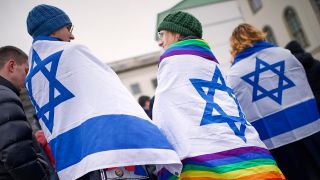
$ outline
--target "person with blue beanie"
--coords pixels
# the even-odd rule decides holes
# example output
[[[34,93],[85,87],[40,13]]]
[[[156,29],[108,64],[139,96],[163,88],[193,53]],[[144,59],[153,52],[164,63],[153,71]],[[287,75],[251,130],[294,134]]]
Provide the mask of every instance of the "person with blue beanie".
[[[43,4],[35,7],[29,12],[26,23],[28,32],[33,39],[29,60],[29,72],[25,82],[29,97],[36,109],[39,122],[51,149],[59,179],[64,180],[76,179],[81,180],[126,179],[147,179],[152,177],[145,165],[156,165],[160,167],[167,167],[173,174],[179,174],[182,168],[180,159],[169,142],[156,125],[152,123],[150,119],[122,83],[117,75],[110,67],[103,63],[85,46],[69,42],[74,39],[72,22],[66,13],[57,7]]]

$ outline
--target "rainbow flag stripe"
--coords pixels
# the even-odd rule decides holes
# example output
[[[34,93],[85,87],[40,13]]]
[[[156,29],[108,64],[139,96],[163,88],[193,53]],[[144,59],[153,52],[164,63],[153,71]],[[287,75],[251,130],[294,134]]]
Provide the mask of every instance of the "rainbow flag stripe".
[[[199,39],[190,39],[186,40],[180,41],[171,45],[163,54],[160,58],[159,64],[164,58],[176,55],[180,55],[185,54],[196,55],[215,62],[218,63],[218,62],[210,49],[210,48],[207,42],[203,40]]]
[[[175,176],[169,172],[169,171],[164,168],[162,168],[158,173],[158,180],[177,180],[178,178],[179,177]]]
[[[200,180],[204,179],[219,180],[264,180],[284,180],[285,178],[268,150],[263,148],[250,146],[252,147],[244,147],[225,151],[212,154],[208,154],[189,158],[183,160],[183,169],[181,175],[179,179],[195,179]],[[164,169],[159,172],[159,179],[174,180],[179,178],[174,176]]]

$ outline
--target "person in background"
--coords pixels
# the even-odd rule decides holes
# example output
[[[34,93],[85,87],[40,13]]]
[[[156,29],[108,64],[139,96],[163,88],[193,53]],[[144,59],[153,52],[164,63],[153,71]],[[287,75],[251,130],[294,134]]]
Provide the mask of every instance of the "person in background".
[[[158,85],[156,89],[153,110],[153,120],[165,134],[177,152],[183,164],[183,169],[180,178],[184,179],[253,179],[257,180],[264,179],[285,179],[272,157],[270,153],[260,139],[257,132],[246,120],[237,100],[234,95],[231,89],[225,81],[220,69],[219,64],[206,41],[202,39],[202,26],[198,19],[188,13],[180,11],[168,14],[158,26],[159,38],[159,44],[165,51],[160,57],[157,75]],[[158,173],[159,179],[164,179],[175,178],[165,168]]]
[[[45,161],[40,152],[39,147],[32,133],[32,129],[26,117],[21,101],[19,97],[21,89],[24,87],[24,81],[28,72],[28,56],[23,51],[16,47],[12,46],[5,46],[0,48],[0,179],[13,180],[23,180],[27,179],[38,180],[44,180],[49,179],[49,175],[48,166]]]
[[[320,61],[316,59],[309,53],[305,52],[305,51],[296,40],[290,42],[284,47],[287,49],[296,57],[303,66],[305,70],[308,81],[317,103],[318,109],[320,112],[320,65]]]
[[[138,101],[139,105],[143,108],[145,112],[152,121],[152,113],[153,99],[149,99],[151,98],[148,96],[140,96],[138,99]],[[148,171],[149,177],[150,180],[157,179],[156,172],[156,167],[153,165],[147,165],[145,166],[147,171]]]
[[[40,126],[39,121],[36,115],[37,114],[33,115],[34,119],[34,124],[36,129],[35,132],[35,136],[37,141],[41,146],[43,149],[44,154],[47,156],[47,162],[49,162],[53,168],[54,170],[55,168],[55,162],[53,157],[52,154],[50,147],[44,135],[44,133]]]
[[[152,120],[153,116],[153,112],[152,114],[154,102],[155,97],[154,96],[150,99],[149,106],[149,114],[148,115],[151,120]]]
[[[36,114],[34,114],[33,117],[33,123],[35,128],[34,132],[36,139],[40,146],[40,151],[42,154],[49,167],[50,177],[49,179],[52,180],[57,180],[59,179],[55,169],[55,162],[49,145],[46,139],[43,131],[40,126],[39,121]]]
[[[149,110],[150,98],[149,96],[141,96],[138,98],[138,102],[140,105],[144,110],[147,115],[149,114]]]
[[[181,173],[181,163],[173,148],[165,137],[151,121],[130,93],[121,82],[119,78],[111,68],[102,62],[85,46],[69,42],[74,39],[72,22],[67,14],[62,10],[53,6],[42,4],[33,8],[29,13],[27,19],[27,26],[28,32],[33,38],[29,59],[30,70],[26,79],[26,85],[29,96],[36,109],[40,124],[50,146],[55,162],[57,172],[61,180],[79,179],[84,180],[125,179],[146,179],[148,175],[143,165],[153,164],[162,167],[167,167],[173,172]]]
[[[307,80],[303,67],[295,57],[287,50],[283,48],[274,46],[266,41],[266,35],[261,31],[249,24],[244,23],[237,26],[234,30],[230,39],[232,61],[232,65],[227,76],[227,81],[233,89],[236,96],[249,122],[256,128],[259,133],[260,137],[270,150],[278,165],[288,180],[307,180],[320,179],[320,118],[315,99]]]

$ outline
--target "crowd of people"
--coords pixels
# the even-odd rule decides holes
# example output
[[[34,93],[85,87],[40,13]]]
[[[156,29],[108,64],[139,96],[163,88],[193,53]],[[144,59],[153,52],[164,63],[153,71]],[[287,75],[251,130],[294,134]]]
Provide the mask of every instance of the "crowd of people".
[[[0,48],[0,145],[0,179],[102,180],[109,179],[210,179],[265,180],[269,179],[308,180],[320,179],[320,78],[320,62],[316,60],[295,41],[290,42],[285,48],[276,46],[266,41],[266,34],[248,23],[242,23],[235,28],[230,38],[232,64],[226,77],[220,70],[219,63],[208,44],[202,37],[203,33],[201,22],[191,14],[180,11],[168,14],[158,26],[159,46],[165,49],[158,62],[157,85],[154,97],[142,96],[137,101],[124,86],[114,71],[108,66],[100,61],[86,46],[72,43],[74,39],[72,22],[68,15],[58,7],[43,4],[34,7],[29,13],[27,19],[27,31],[33,39],[29,56],[17,47],[7,46]],[[33,135],[19,98],[19,91],[25,86],[36,111],[35,121],[39,130]]]

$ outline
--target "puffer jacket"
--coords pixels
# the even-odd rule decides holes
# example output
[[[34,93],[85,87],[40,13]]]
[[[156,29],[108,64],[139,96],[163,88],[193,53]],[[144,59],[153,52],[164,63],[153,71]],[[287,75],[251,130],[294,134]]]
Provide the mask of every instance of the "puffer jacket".
[[[41,180],[48,179],[48,166],[41,155],[39,149],[39,147],[34,138],[31,127],[27,120],[20,100],[18,96],[19,93],[10,82],[0,76],[0,180],[22,179],[25,180]]]

